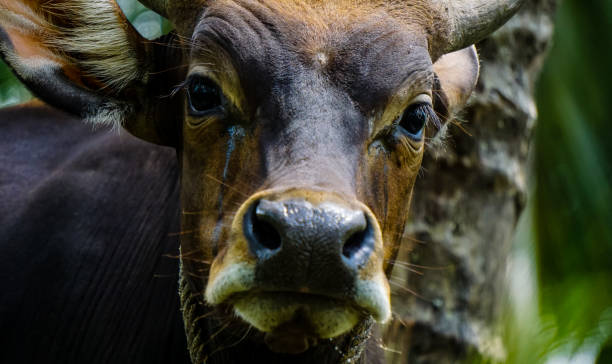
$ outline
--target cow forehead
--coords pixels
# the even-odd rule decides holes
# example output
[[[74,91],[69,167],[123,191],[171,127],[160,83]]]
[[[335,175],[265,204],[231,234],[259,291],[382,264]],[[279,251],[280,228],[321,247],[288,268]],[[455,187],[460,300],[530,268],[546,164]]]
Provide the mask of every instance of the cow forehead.
[[[230,64],[238,74],[246,94],[253,95],[269,94],[276,85],[291,83],[293,78],[303,78],[305,74],[322,75],[338,88],[343,89],[364,109],[371,110],[384,104],[391,95],[407,85],[417,91],[431,90],[432,72],[426,38],[421,26],[422,18],[412,21],[408,19],[421,14],[416,5],[410,17],[403,11],[404,19],[399,20],[397,11],[392,7],[374,2],[346,1],[241,1],[219,0],[211,3],[202,15],[194,29],[192,40],[192,61],[214,67]]]

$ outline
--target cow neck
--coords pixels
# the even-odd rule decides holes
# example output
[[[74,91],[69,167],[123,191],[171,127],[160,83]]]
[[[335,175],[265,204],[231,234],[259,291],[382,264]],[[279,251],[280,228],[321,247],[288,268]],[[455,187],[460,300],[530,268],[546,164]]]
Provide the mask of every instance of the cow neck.
[[[209,327],[201,319],[205,314],[204,309],[205,305],[200,301],[201,294],[194,294],[191,285],[183,272],[182,262],[181,261],[179,273],[179,295],[187,342],[188,350],[193,364],[198,364],[209,363],[209,357],[210,353],[206,350],[212,345],[207,345],[210,341],[211,334],[209,330],[203,331]],[[339,364],[353,364],[358,363],[372,334],[373,320],[371,316],[362,321],[350,332],[339,339],[321,343],[320,345],[327,345],[330,351],[334,351],[330,357],[337,358]]]

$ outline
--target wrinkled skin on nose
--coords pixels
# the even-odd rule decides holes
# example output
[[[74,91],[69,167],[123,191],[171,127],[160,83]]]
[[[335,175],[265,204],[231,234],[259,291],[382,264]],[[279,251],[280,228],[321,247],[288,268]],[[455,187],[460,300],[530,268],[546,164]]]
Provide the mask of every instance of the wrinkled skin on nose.
[[[318,338],[331,338],[346,332],[367,315],[371,315],[381,322],[390,316],[389,288],[382,270],[384,251],[380,230],[371,211],[361,203],[348,204],[341,196],[325,191],[291,189],[287,190],[266,190],[256,194],[245,203],[234,219],[232,231],[236,238],[226,253],[214,261],[206,290],[206,300],[213,305],[231,301],[237,314],[262,331],[272,333],[277,336],[300,331],[303,336]]]
[[[350,209],[341,205],[326,203],[316,206],[305,200],[287,200],[273,201],[266,199],[258,200],[245,216],[243,223],[250,250],[257,257],[256,278],[262,286],[277,290],[298,291],[325,294],[331,292],[340,295],[352,285],[353,278],[359,269],[364,267],[375,248],[375,234],[363,211]],[[329,287],[329,282],[333,282],[334,287]]]

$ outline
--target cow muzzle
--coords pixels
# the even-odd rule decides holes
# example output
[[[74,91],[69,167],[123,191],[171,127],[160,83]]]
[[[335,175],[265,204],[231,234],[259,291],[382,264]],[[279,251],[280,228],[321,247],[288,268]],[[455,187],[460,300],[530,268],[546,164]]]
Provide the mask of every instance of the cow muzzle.
[[[206,299],[211,305],[230,304],[241,318],[263,332],[271,333],[268,338],[282,338],[280,343],[270,339],[268,343],[271,349],[286,352],[300,352],[308,348],[308,339],[333,338],[350,330],[361,320],[370,315],[379,322],[385,322],[390,316],[389,287],[383,271],[383,245],[380,227],[373,213],[364,204],[326,192],[294,189],[281,191],[265,191],[252,196],[243,204],[234,218],[226,251],[219,254],[213,262],[206,290]]]

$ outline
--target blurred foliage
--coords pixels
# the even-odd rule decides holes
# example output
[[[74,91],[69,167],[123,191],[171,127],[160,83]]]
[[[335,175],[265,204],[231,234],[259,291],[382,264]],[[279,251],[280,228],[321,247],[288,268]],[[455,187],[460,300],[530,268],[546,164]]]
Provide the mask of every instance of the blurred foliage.
[[[507,326],[508,361],[515,363],[556,363],[585,362],[612,363],[612,188],[612,130],[607,124],[611,118],[607,115],[612,97],[612,73],[608,69],[612,62],[612,2],[598,1],[564,0],[559,9],[554,45],[538,86],[537,93],[540,117],[536,133],[533,187],[536,191],[531,197],[530,207],[523,218],[523,229],[517,239],[523,250],[515,256],[513,272],[524,272],[513,277],[513,292],[521,292],[523,302],[516,305]],[[166,20],[132,0],[118,0],[119,4],[141,34],[152,40],[172,28]],[[4,64],[0,64],[0,107],[20,102],[31,97]],[[538,286],[534,284],[535,270],[530,265],[534,256],[537,268]]]
[[[537,94],[540,116],[536,137],[536,160],[535,229],[537,241],[537,261],[540,290],[541,313],[555,325],[557,339],[579,346],[589,341],[610,339],[612,327],[612,190],[610,185],[612,174],[612,129],[608,126],[612,85],[612,74],[608,69],[612,61],[612,2],[606,1],[585,2],[578,0],[567,0],[562,3],[557,16],[557,30],[553,49],[540,81]]]
[[[523,226],[530,226],[518,239],[519,248],[518,259],[533,259],[537,268],[537,286],[533,291],[534,297],[526,304],[518,303],[508,323],[507,346],[509,350],[509,363],[612,363],[612,189],[610,184],[612,175],[612,130],[607,126],[610,100],[612,100],[612,74],[608,70],[612,60],[612,2],[586,2],[579,0],[566,0],[561,2],[556,19],[556,32],[552,49],[537,88],[539,118],[535,139],[535,159],[532,186],[535,190]],[[529,290],[529,282],[523,281],[513,294],[520,295],[520,290]],[[514,268],[512,280],[520,280],[521,271]],[[520,269],[530,269],[527,263]]]
[[[118,3],[126,16],[142,36],[148,39],[154,39],[169,32],[172,28],[172,27],[168,20],[151,11],[138,2],[133,0],[117,0]]]
[[[17,104],[31,98],[30,94],[19,82],[5,63],[0,60],[0,107],[2,107]]]

